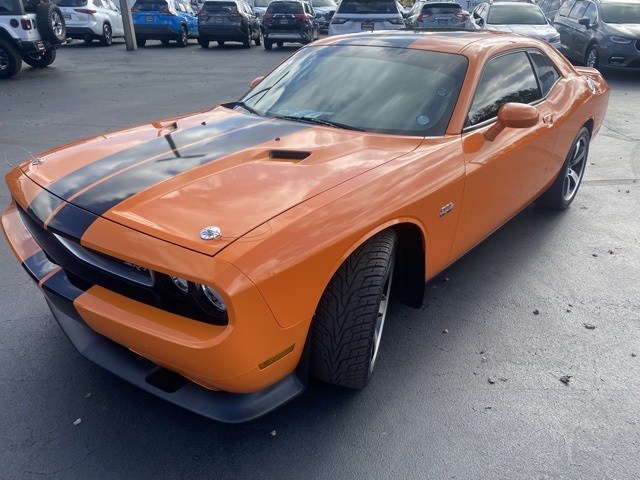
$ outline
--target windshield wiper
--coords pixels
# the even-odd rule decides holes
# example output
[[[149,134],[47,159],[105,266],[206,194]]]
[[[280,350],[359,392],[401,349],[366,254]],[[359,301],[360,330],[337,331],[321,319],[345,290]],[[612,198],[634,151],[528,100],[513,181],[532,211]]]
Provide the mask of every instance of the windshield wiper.
[[[244,102],[240,101],[233,101],[235,102],[231,102],[223,104],[221,105],[224,107],[232,109],[236,107],[240,107],[249,112],[250,113],[257,115],[262,116],[262,113],[259,112],[251,107],[247,106]]]
[[[349,130],[365,132],[367,130],[340,123],[313,117],[296,116],[286,115],[273,115],[273,119],[274,118],[297,121],[319,125],[327,126],[337,128]]]

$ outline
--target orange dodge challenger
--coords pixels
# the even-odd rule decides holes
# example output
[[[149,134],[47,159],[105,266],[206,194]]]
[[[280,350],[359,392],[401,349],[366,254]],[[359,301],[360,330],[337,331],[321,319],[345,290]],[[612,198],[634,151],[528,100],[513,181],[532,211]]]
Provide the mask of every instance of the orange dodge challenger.
[[[253,85],[243,99],[208,110],[115,132],[62,147],[26,161],[6,176],[13,200],[2,216],[3,230],[16,256],[39,286],[62,329],[82,355],[147,391],[199,414],[225,422],[245,422],[268,412],[303,392],[308,375],[356,390],[367,385],[375,366],[389,300],[393,296],[414,308],[422,304],[424,284],[532,202],[561,210],[575,199],[587,161],[589,143],[602,125],[610,89],[596,69],[571,66],[551,45],[529,37],[489,31],[385,31],[330,37],[301,49]]]

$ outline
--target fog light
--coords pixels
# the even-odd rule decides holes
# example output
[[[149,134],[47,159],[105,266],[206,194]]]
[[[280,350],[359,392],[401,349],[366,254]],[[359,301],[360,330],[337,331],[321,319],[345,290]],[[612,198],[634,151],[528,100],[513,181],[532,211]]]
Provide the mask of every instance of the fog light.
[[[624,63],[626,59],[625,57],[615,56],[610,58],[610,64],[620,64]]]
[[[199,285],[200,290],[207,301],[217,309],[222,312],[226,312],[226,305],[224,301],[220,295],[215,290],[208,286],[204,285]]]
[[[178,277],[170,276],[171,281],[174,286],[180,291],[185,294],[189,293],[188,292],[188,284],[187,280]]]

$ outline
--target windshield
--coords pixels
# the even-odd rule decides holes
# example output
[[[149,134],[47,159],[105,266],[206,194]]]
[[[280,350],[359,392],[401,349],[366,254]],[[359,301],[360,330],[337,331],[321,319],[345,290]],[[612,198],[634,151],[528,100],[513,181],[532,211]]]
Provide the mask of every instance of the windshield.
[[[332,0],[312,0],[312,3],[311,1],[313,7],[329,7],[334,8],[336,7],[336,3]]]
[[[267,7],[271,0],[254,0],[253,5],[256,7]]]
[[[53,3],[56,3],[58,6],[63,7],[83,7],[87,5],[87,0],[54,0]]]
[[[606,23],[631,24],[640,24],[640,4],[636,3],[632,4],[628,3],[607,3],[601,5],[602,15],[602,20]]]
[[[399,13],[395,0],[343,0],[338,7],[337,13],[352,14],[387,14],[391,13],[395,14]]]
[[[292,116],[334,123],[371,132],[421,136],[442,136],[449,122],[467,67],[467,57],[453,54],[386,47],[336,46],[310,47],[301,50],[276,69],[242,99],[248,107],[267,117]]]
[[[510,25],[544,25],[548,23],[544,15],[538,6],[530,4],[509,5],[498,5],[494,4],[491,8],[487,20],[487,24]]]
[[[132,11],[136,10],[149,11],[154,11],[163,12],[168,10],[167,2],[163,1],[147,0],[137,1],[132,7]]]

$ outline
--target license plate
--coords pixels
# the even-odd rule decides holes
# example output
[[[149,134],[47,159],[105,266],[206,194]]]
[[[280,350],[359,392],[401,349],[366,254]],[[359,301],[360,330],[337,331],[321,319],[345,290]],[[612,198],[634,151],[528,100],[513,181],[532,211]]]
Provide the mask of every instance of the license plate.
[[[218,17],[214,18],[214,23],[222,23],[222,19],[223,18]]]
[[[66,19],[71,19],[71,14],[65,13],[63,13],[63,17]]]
[[[281,19],[279,23],[282,24],[287,24],[289,23],[288,19]]]
[[[438,20],[438,25],[447,25],[448,23],[448,21],[446,20]]]
[[[373,30],[374,28],[374,23],[361,23],[361,30]]]
[[[45,46],[43,42],[41,41],[37,41],[36,44],[36,46],[39,51],[43,51],[45,50]]]
[[[150,16],[151,15],[145,17],[146,19],[146,21],[151,22],[155,21],[154,20],[154,16]]]

